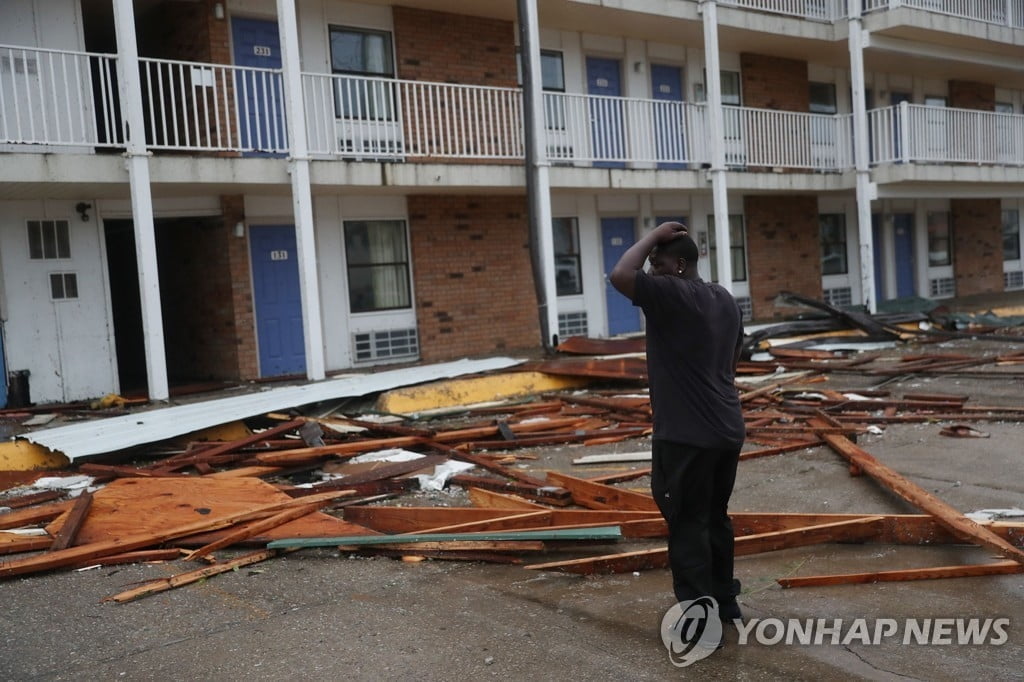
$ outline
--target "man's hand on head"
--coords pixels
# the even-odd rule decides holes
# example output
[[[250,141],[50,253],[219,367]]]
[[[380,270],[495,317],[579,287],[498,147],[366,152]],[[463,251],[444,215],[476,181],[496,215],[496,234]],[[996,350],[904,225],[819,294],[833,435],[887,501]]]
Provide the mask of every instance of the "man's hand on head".
[[[656,235],[657,243],[664,243],[672,241],[681,236],[688,234],[688,229],[684,224],[672,221],[662,223],[655,228],[654,233]]]

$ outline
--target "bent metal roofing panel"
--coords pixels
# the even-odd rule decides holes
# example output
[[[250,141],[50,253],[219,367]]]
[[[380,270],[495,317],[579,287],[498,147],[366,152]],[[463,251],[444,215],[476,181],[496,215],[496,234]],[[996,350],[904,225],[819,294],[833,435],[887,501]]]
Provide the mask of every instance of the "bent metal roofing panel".
[[[499,370],[522,364],[522,360],[504,357],[473,360],[465,359],[457,361],[363,374],[344,376],[306,384],[268,389],[248,394],[136,412],[128,415],[99,419],[27,433],[19,437],[63,454],[73,461],[79,458],[116,451],[137,445],[158,441],[236,420],[316,402],[344,397],[356,397],[400,387],[475,373]]]

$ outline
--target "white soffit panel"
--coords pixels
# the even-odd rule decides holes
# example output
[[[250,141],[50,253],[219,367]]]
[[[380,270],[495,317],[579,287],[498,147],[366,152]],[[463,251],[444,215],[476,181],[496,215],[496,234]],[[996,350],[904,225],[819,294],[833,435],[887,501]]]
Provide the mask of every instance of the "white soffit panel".
[[[313,383],[270,389],[254,393],[138,412],[129,415],[100,419],[28,433],[19,437],[63,454],[73,461],[78,458],[117,451],[134,446],[158,441],[228,422],[326,400],[361,396],[400,387],[476,373],[500,370],[521,364],[522,360],[501,357],[476,360],[465,360],[392,370],[368,374],[350,375]]]

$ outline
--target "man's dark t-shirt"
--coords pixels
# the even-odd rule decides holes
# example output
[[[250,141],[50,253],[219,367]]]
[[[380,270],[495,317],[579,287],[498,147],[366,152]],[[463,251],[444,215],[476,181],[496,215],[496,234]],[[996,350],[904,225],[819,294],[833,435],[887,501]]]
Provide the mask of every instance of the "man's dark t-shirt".
[[[654,438],[705,448],[738,450],[746,437],[741,407],[734,383],[736,349],[742,338],[741,314],[737,303],[730,293],[718,284],[666,275],[651,275],[639,270],[636,275],[633,303],[644,311],[646,319],[647,360],[654,426]]]

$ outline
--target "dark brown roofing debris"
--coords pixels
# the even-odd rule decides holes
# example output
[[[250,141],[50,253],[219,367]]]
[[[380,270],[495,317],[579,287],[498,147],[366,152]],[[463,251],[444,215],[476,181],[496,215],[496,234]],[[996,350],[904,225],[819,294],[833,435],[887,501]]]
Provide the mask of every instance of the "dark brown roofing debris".
[[[0,529],[30,529],[17,533],[0,530],[0,579],[45,571],[144,561],[176,562],[181,572],[108,597],[122,603],[307,547],[332,546],[351,554],[423,559],[516,563],[528,569],[581,574],[629,572],[666,566],[665,526],[648,492],[623,485],[646,475],[643,451],[624,458],[604,454],[601,461],[640,461],[632,471],[590,478],[558,471],[533,468],[533,449],[567,444],[600,445],[648,437],[652,426],[642,339],[570,339],[560,346],[562,354],[530,365],[530,370],[592,379],[590,390],[544,394],[515,403],[466,409],[444,417],[380,420],[354,415],[311,416],[273,414],[253,422],[263,428],[244,438],[221,441],[191,441],[170,454],[156,445],[113,461],[81,463],[73,473],[92,476],[95,490],[70,499],[60,490],[0,495]],[[1019,573],[1024,571],[1024,523],[975,522],[857,446],[857,436],[892,423],[942,422],[944,437],[984,437],[983,423],[1024,421],[1024,406],[976,406],[967,395],[886,391],[890,379],[920,374],[1024,377],[1024,351],[926,353],[928,342],[962,334],[1024,340],[1019,328],[992,325],[938,334],[922,331],[920,315],[885,317],[840,311],[800,299],[828,315],[757,330],[751,335],[737,381],[748,427],[743,460],[826,446],[847,462],[852,476],[865,476],[919,510],[918,514],[733,513],[737,556],[833,542],[924,544],[966,543],[983,547],[1003,558],[992,563],[778,579],[784,587]],[[418,476],[455,462],[474,468],[473,472],[451,471],[445,485],[464,488],[469,506],[420,506]],[[848,350],[865,341],[916,342],[915,352],[831,350],[813,346],[820,339],[844,339]],[[875,389],[836,389],[852,376],[874,378]],[[381,450],[406,454],[388,461],[358,458]],[[595,547],[628,541],[629,552]],[[246,555],[221,556],[228,549],[250,548]]]

